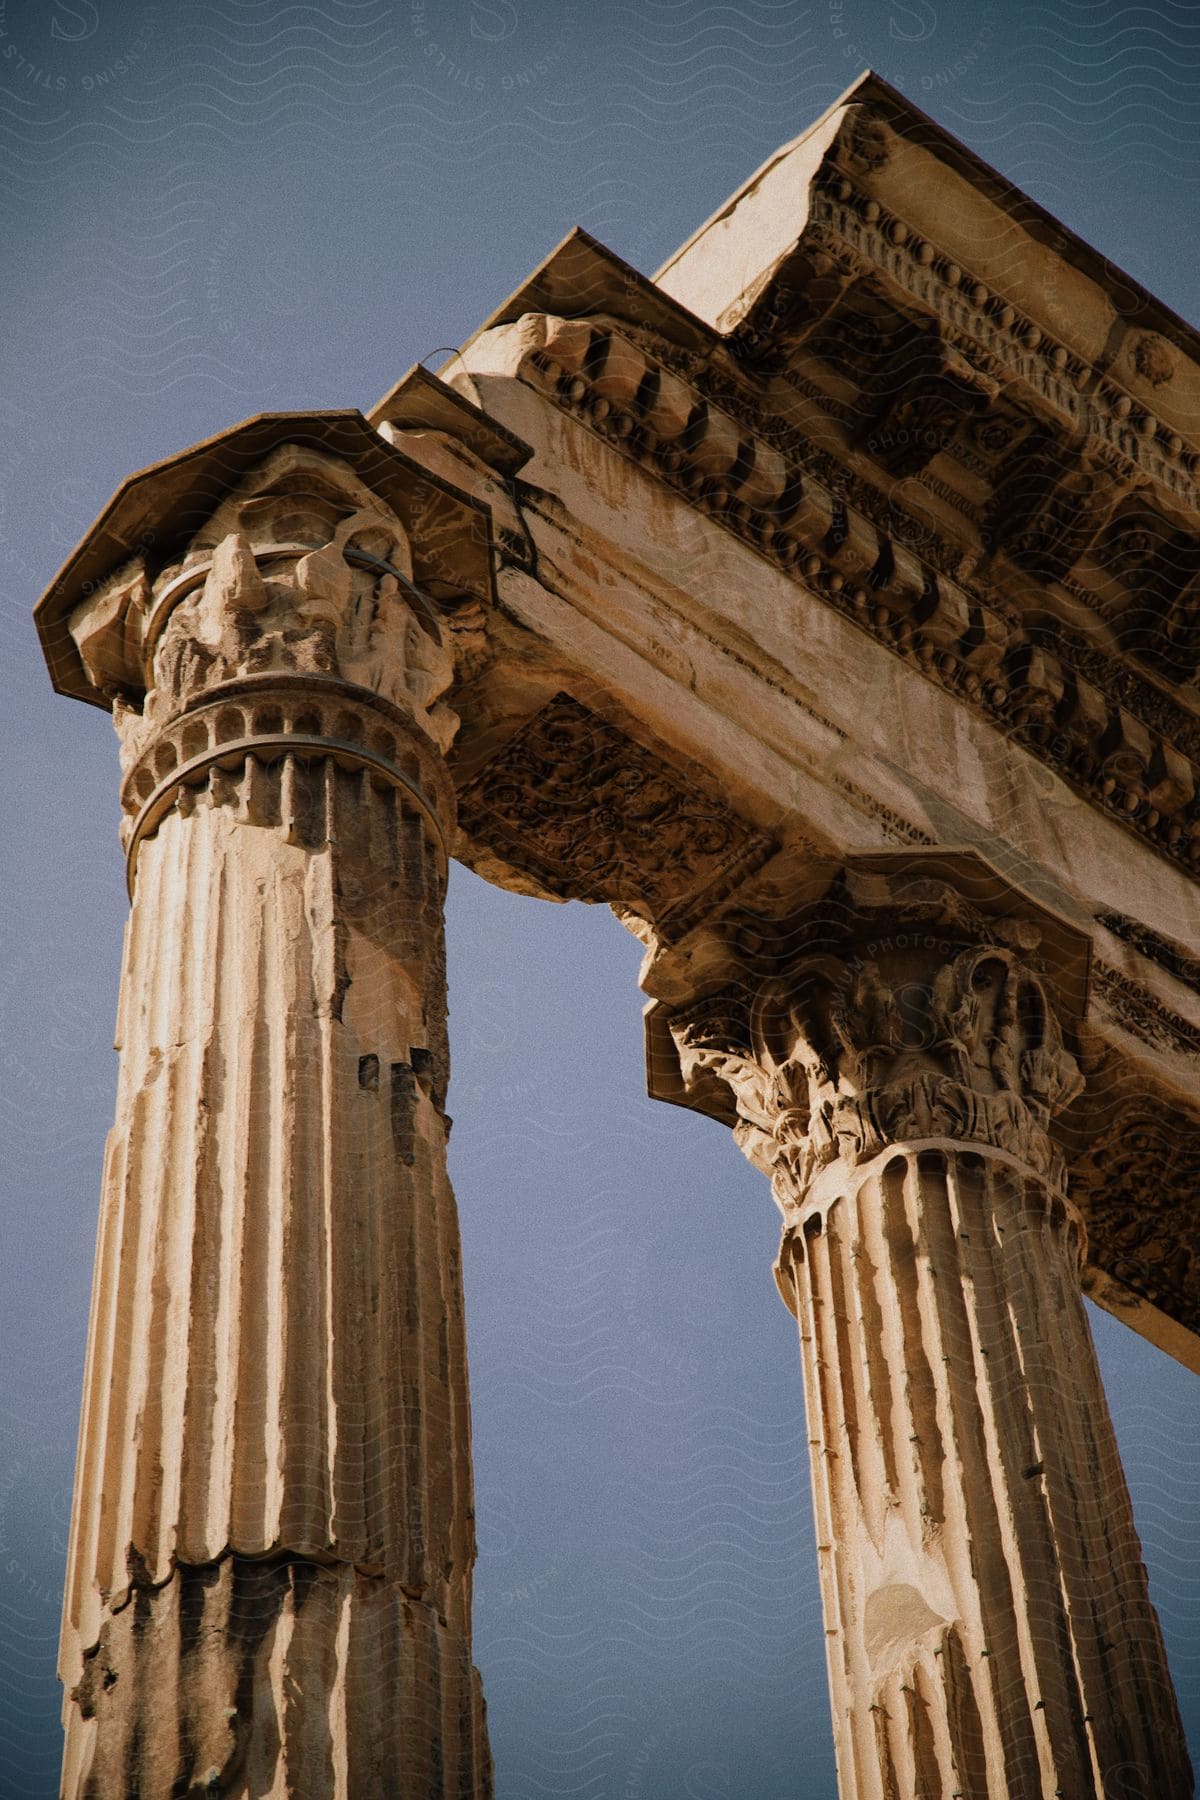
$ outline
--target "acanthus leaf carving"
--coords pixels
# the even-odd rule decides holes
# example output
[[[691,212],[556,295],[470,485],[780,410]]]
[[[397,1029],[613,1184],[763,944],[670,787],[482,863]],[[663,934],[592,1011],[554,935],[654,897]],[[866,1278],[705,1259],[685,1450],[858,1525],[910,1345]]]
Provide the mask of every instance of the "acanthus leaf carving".
[[[738,1009],[731,995],[708,1000],[698,1016],[682,1007],[670,1022],[685,1085],[717,1081],[729,1088],[752,1161],[772,1175],[784,1215],[793,1213],[820,1170],[837,1160],[858,1164],[899,1143],[942,1138],[1001,1149],[1040,1175],[1061,1180],[1063,1157],[1049,1135],[1050,1121],[1076,1098],[1084,1085],[1042,983],[1019,952],[1006,944],[956,944],[910,935],[914,942],[932,941],[933,952],[881,949],[876,957],[811,955],[760,988],[750,1009]]]
[[[71,616],[71,634],[93,668],[106,670],[119,698],[115,713],[119,731],[140,748],[145,735],[135,716],[160,728],[222,684],[249,676],[326,676],[368,690],[400,709],[444,752],[458,725],[444,698],[456,675],[455,641],[466,641],[412,585],[412,557],[403,525],[334,457],[285,445],[244,478],[192,540],[184,557],[149,579],[143,558],[117,572]],[[132,702],[140,687],[146,693],[140,709]]]

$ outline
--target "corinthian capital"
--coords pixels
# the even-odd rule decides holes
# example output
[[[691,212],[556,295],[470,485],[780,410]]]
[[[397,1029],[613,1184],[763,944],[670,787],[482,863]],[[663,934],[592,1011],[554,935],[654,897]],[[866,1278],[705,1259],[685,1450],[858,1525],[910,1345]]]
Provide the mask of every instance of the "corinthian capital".
[[[128,479],[37,606],[38,629],[57,689],[108,708],[115,702],[163,718],[222,681],[263,672],[330,674],[370,689],[413,714],[436,741],[450,728],[436,709],[447,682],[449,644],[467,642],[491,591],[491,518],[481,501],[385,440],[356,412],[262,415]]]
[[[98,686],[115,671],[127,691],[145,682],[142,705],[119,699],[117,716],[123,739],[136,756],[146,732],[193,708],[221,686],[241,678],[298,675],[333,677],[369,690],[406,712],[443,749],[458,723],[441,700],[455,674],[449,627],[415,585],[409,536],[401,522],[341,460],[314,449],[285,444],[248,472],[192,537],[181,555],[155,567],[144,552],[121,566],[71,612],[67,624],[84,668]]]
[[[446,699],[461,661],[478,653],[491,586],[489,519],[478,502],[383,440],[358,414],[265,415],[126,482],[40,605],[37,620],[57,686],[111,709],[122,746],[124,831],[132,870],[139,844],[174,806],[189,809],[203,792],[224,805],[229,777],[236,778],[239,817],[302,822],[310,807],[292,776],[332,761],[410,794],[445,850],[453,821],[453,795],[442,758],[459,724]]]
[[[1032,902],[1022,914],[1006,889],[1006,907],[989,913],[905,857],[884,880],[876,867],[865,881],[852,872],[834,887],[824,907],[778,930],[779,958],[694,1003],[656,1011],[654,1044],[670,1045],[680,1091],[670,1095],[730,1121],[747,1155],[772,1178],[782,1210],[792,1214],[827,1165],[863,1163],[890,1146],[944,1140],[999,1149],[1042,1176],[1061,1177],[1061,1160],[1050,1126],[1084,1085],[1058,1015],[1064,1002],[1053,976],[1064,929],[1050,934]]]

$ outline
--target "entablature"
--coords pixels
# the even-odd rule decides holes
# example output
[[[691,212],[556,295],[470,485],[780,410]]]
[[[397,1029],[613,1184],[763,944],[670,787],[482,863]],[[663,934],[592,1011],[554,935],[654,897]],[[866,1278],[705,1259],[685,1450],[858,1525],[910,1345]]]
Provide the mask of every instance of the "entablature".
[[[749,183],[649,284],[580,232],[572,235],[492,321],[525,338],[523,377],[772,561],[807,577],[829,603],[1021,741],[1094,803],[1185,868],[1200,867],[1200,487],[1200,461],[1179,430],[1190,418],[1200,432],[1200,363],[1195,335],[879,81],[869,76]]]
[[[1200,580],[1199,464],[1183,427],[1200,413],[1200,360],[1193,334],[1107,267],[873,77],[776,159],[651,282],[581,233],[573,233],[437,378],[415,368],[371,411],[254,419],[128,481],[40,604],[39,622],[56,685],[100,705],[138,701],[154,624],[145,597],[208,578],[196,525],[249,469],[288,444],[337,458],[395,513],[411,543],[411,569],[388,568],[360,544],[347,550],[449,626],[459,857],[494,882],[529,895],[610,903],[647,946],[645,989],[662,1002],[735,978],[737,956],[829,891],[849,857],[900,851],[984,859],[1090,944],[1090,972],[1074,1035],[1089,1087],[1063,1141],[1090,1217],[1093,1286],[1147,1335],[1200,1366],[1200,1283],[1190,1251],[1197,1197],[1192,1160],[1170,1147],[1200,1141],[1195,1081],[1200,1032],[1200,697],[1190,659],[1200,643],[1189,609]],[[1144,1231],[1130,1143],[1149,1145],[1147,1168],[1174,1187]]]
[[[843,267],[800,262],[827,226],[819,180],[807,196],[802,248],[786,247],[829,350],[819,381],[776,320],[777,365],[734,319],[690,316],[581,234],[574,234],[446,373],[535,450],[514,484],[533,552],[498,578],[500,601],[523,633],[521,656],[552,651],[555,693],[585,697],[590,710],[679,775],[696,766],[751,830],[773,841],[726,891],[697,888],[694,905],[640,906],[627,876],[608,897],[648,945],[647,991],[671,996],[731,974],[719,948],[728,921],[752,936],[834,880],[841,855],[886,846],[980,851],[1090,935],[1094,956],[1078,1049],[1089,1076],[1089,1100],[1070,1121],[1070,1156],[1091,1217],[1090,1285],[1102,1302],[1174,1354],[1200,1366],[1200,1291],[1189,1250],[1197,1193],[1185,1151],[1158,1158],[1176,1184],[1147,1230],[1116,1189],[1102,1192],[1105,1162],[1124,1141],[1186,1146],[1200,1137],[1195,1081],[1200,1039],[1200,983],[1187,944],[1200,941],[1200,716],[1177,662],[1170,583],[1188,561],[1194,491],[1181,432],[1145,429],[1114,388],[1115,350],[1082,380],[1081,353],[1034,324],[1035,282],[1018,308],[957,269],[945,318],[928,301],[941,265],[911,233],[881,233],[874,274],[857,247]],[[839,347],[839,309],[865,280],[890,281],[897,333],[877,356],[876,387]],[[473,854],[489,838],[487,757],[471,762]],[[942,431],[935,456],[907,455],[900,436],[909,429]],[[1139,338],[1131,386],[1166,364]],[[762,320],[776,288],[765,282],[745,316]],[[1142,323],[1168,324],[1147,298]],[[1135,509],[1144,535],[1122,536]],[[917,273],[896,280],[901,251]]]

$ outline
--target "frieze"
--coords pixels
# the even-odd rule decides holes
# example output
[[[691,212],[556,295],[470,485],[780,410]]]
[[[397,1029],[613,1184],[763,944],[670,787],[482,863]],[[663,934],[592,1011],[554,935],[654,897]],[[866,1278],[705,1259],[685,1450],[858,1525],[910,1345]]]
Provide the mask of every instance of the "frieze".
[[[1107,911],[1097,915],[1098,922],[1122,940],[1131,944],[1141,954],[1165,969],[1185,984],[1200,993],[1200,960],[1187,953],[1181,946],[1138,921],[1118,912]]]
[[[646,911],[662,931],[679,932],[765,862],[776,846],[691,774],[686,776],[569,695],[561,692],[532,717],[460,791],[458,821],[467,834],[562,898],[614,904]]]
[[[878,800],[868,792],[843,776],[834,775],[835,785],[853,801],[857,807],[879,821],[887,835],[899,842],[931,846],[935,843],[935,839]]]
[[[1108,1009],[1122,1027],[1152,1046],[1192,1054],[1200,1054],[1200,1027],[1193,1025],[1149,994],[1134,981],[1109,965],[1097,961],[1093,966],[1093,990],[1097,998],[1102,998]]]

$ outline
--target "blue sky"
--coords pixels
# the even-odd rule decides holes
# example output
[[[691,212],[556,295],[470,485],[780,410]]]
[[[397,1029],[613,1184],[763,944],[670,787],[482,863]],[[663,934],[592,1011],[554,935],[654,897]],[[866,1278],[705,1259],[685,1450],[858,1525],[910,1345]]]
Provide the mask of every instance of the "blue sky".
[[[53,1671],[103,1139],[113,1104],[112,1026],[125,900],[117,837],[117,748],[103,714],[51,695],[29,621],[32,602],[127,472],[259,410],[371,404],[409,364],[460,342],[576,222],[649,272],[779,143],[799,132],[868,63],[1193,323],[1199,321],[1200,9],[1116,1],[846,0],[584,4],[582,0],[205,0],[172,8],[129,0],[8,0],[0,9],[0,228],[4,273],[0,369],[0,619],[5,667],[0,1004],[0,1798],[56,1792],[59,1699]],[[516,899],[457,869],[448,909],[454,1079],[452,1163],[464,1227],[478,1496],[477,1658],[486,1684],[500,1800],[832,1800],[834,1787],[795,1332],[769,1277],[777,1230],[770,1195],[717,1127],[645,1100],[636,944],[607,912]],[[1110,1320],[1092,1316],[1194,1755],[1200,1760],[1200,1384]]]

